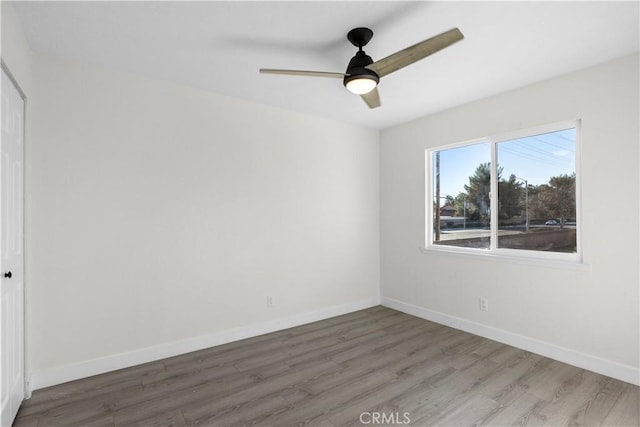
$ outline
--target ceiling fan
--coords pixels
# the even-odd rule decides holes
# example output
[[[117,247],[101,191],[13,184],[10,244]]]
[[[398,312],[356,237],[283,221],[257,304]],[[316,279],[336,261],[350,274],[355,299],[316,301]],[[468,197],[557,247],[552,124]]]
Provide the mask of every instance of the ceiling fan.
[[[464,38],[460,30],[455,28],[401,50],[375,62],[361,49],[372,39],[373,31],[368,28],[360,27],[351,30],[347,35],[347,39],[358,48],[358,52],[351,59],[345,73],[261,68],[260,73],[302,76],[338,78],[342,78],[344,86],[352,93],[360,95],[370,108],[376,108],[381,105],[377,86],[381,77],[385,76],[447,47]]]

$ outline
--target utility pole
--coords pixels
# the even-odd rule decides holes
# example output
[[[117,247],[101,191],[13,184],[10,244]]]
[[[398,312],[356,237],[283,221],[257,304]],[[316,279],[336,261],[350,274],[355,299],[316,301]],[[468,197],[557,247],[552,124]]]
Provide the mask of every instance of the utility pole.
[[[525,179],[518,177],[514,177],[517,179],[524,181],[525,185],[525,229],[527,233],[529,230],[529,220],[528,199],[528,181]]]
[[[435,225],[434,223],[435,231],[435,241],[440,241],[440,153],[439,151],[434,154],[436,154],[436,163],[435,167],[436,171],[436,184],[435,207]]]
[[[466,214],[467,202],[466,195],[463,200],[463,228],[466,229]]]

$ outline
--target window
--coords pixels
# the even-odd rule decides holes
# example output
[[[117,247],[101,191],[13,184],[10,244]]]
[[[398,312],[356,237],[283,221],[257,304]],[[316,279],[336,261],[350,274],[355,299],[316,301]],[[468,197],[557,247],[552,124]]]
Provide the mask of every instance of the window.
[[[427,151],[427,248],[476,253],[477,252],[573,260],[579,260],[579,216],[577,198],[577,160],[579,122],[572,122],[519,132],[505,136],[496,136]]]

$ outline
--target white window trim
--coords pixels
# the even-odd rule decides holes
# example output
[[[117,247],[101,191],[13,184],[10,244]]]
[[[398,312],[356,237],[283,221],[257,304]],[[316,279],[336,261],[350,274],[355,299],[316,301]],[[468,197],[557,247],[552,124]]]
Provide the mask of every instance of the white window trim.
[[[581,162],[581,119],[576,119],[503,133],[476,139],[430,148],[425,151],[425,209],[426,217],[424,241],[426,246],[420,248],[423,253],[439,253],[447,255],[460,255],[466,257],[476,257],[503,262],[510,262],[585,270],[590,270],[591,266],[583,261],[582,241]],[[570,128],[576,128],[575,155],[576,189],[576,253],[570,254],[565,253],[502,248],[497,247],[498,220],[497,198],[492,196],[498,191],[496,153],[498,143],[511,140],[539,134],[554,132]],[[438,151],[478,144],[479,143],[489,143],[491,147],[491,232],[490,247],[486,249],[458,247],[454,246],[437,245],[432,242],[434,217],[433,200],[433,154]]]

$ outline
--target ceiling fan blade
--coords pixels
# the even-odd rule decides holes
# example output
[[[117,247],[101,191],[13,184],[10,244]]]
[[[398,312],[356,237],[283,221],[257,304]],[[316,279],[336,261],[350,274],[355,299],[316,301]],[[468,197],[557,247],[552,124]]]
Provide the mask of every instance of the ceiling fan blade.
[[[260,73],[269,74],[289,75],[298,76],[322,77],[337,78],[344,78],[346,74],[342,73],[315,71],[292,70],[280,69],[264,69],[260,68]]]
[[[382,77],[420,60],[442,49],[443,49],[464,38],[464,36],[459,29],[455,28],[448,31],[423,41],[397,52],[371,64],[365,67],[377,73],[379,77]]]
[[[361,95],[362,98],[367,104],[371,109],[376,108],[381,106],[379,94],[377,88],[374,88],[373,90],[365,94]]]

